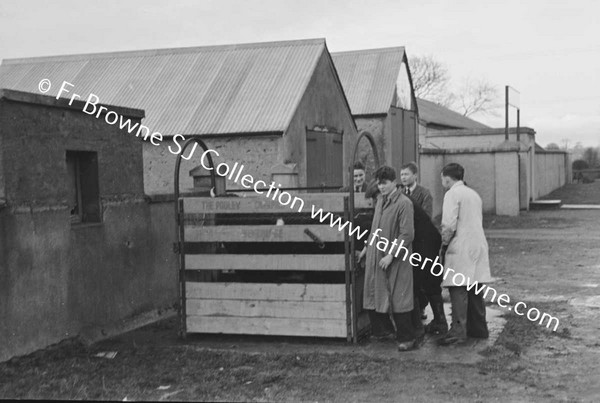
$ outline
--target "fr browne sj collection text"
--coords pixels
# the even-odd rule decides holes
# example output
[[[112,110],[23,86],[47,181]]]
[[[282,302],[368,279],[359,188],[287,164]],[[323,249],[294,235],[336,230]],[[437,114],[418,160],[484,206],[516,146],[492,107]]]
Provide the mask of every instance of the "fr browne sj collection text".
[[[149,128],[139,123],[134,123],[129,119],[124,119],[124,117],[102,105],[98,105],[100,101],[99,97],[93,93],[89,93],[82,110],[86,114],[93,115],[98,119],[104,112],[104,119],[107,124],[112,125],[118,124],[119,128],[122,130],[126,129],[129,134],[135,133],[135,137],[141,137],[155,146],[159,146],[163,139],[163,135],[157,131],[152,132]],[[74,85],[64,80],[55,98],[58,99],[62,96],[66,99],[66,94],[71,94],[68,105],[72,105],[75,100],[82,100],[80,95],[69,90],[74,88]],[[176,156],[182,152],[182,148],[181,144],[185,141],[185,136],[181,134],[174,134],[173,141],[176,147],[175,151],[170,145],[167,150]],[[52,85],[49,79],[43,79],[38,83],[38,88],[41,93],[46,93],[50,91]],[[193,148],[187,157],[182,155],[181,158],[187,160],[191,159],[198,144],[194,144]]]

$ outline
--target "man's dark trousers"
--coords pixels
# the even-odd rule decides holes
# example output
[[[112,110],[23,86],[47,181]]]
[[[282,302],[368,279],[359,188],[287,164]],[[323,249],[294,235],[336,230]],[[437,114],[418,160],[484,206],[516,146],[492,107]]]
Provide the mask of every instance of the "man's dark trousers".
[[[449,287],[452,306],[452,324],[450,333],[459,338],[464,339],[467,337],[486,338],[489,336],[486,319],[486,310],[482,292],[476,295],[473,287],[469,292],[466,287]]]

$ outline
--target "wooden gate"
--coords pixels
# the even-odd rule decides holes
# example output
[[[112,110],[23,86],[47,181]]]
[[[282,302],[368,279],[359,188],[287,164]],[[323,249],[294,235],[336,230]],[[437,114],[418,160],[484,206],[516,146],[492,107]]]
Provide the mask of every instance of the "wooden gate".
[[[182,247],[184,268],[182,280],[184,293],[181,302],[185,316],[182,332],[330,337],[341,337],[356,341],[368,327],[367,316],[358,312],[362,305],[362,275],[353,276],[354,260],[350,258],[351,239],[346,231],[340,231],[337,225],[332,229],[329,218],[322,224],[310,218],[311,210],[322,208],[324,213],[330,212],[348,221],[348,194],[340,193],[305,194],[295,195],[305,203],[302,212],[295,212],[288,207],[263,196],[208,198],[179,198],[180,224],[183,229]],[[221,254],[192,253],[196,244],[221,243]],[[193,281],[190,272],[212,271],[217,273],[217,281]],[[356,209],[370,209],[372,203],[361,196],[355,200]],[[260,217],[262,224],[252,224],[252,217]],[[203,280],[211,276],[198,276]]]

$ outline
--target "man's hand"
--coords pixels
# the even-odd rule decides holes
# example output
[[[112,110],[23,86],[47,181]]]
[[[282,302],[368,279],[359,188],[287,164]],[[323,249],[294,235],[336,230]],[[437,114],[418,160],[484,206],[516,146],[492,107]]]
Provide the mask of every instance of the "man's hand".
[[[365,246],[360,252],[356,251],[355,250],[355,254],[357,262],[359,262],[366,256],[366,252],[367,248]]]
[[[390,265],[392,261],[393,257],[391,254],[388,254],[380,260],[379,265],[380,268],[385,271]]]

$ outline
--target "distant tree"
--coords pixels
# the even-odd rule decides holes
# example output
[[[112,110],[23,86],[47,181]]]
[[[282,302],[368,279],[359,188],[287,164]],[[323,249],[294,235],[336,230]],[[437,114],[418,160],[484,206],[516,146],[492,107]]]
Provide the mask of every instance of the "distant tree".
[[[555,143],[549,143],[546,147],[545,146],[546,150],[560,150],[560,147]]]
[[[573,160],[574,159],[581,159],[583,156],[584,148],[581,142],[577,142],[569,151],[571,152]]]
[[[457,109],[465,116],[470,116],[477,113],[489,113],[494,114],[497,107],[498,93],[497,89],[494,86],[482,79],[474,81],[466,78],[454,97],[455,99]]]
[[[574,160],[572,164],[572,168],[573,170],[577,170],[588,169],[589,167],[588,163],[586,161],[582,160]]]
[[[451,92],[447,89],[450,78],[446,66],[430,55],[425,56],[416,56],[411,58],[409,63],[415,96],[419,98],[425,99],[439,104],[446,107],[450,107],[453,101]]]
[[[582,159],[587,163],[589,167],[598,167],[600,164],[599,153],[600,155],[598,148],[588,147],[584,150],[583,154],[583,158]]]
[[[410,58],[410,67],[415,95],[419,98],[425,99],[456,111],[467,117],[477,113],[493,113],[497,106],[498,93],[495,87],[483,79],[475,80],[466,78],[455,93],[449,89],[450,77],[447,67],[431,55],[419,56]]]

